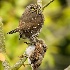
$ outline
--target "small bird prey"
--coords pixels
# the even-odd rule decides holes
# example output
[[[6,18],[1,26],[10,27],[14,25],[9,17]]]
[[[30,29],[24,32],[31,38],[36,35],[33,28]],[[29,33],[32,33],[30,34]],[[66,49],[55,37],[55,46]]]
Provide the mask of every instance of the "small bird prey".
[[[32,46],[32,45],[27,48],[25,54],[26,52],[26,54],[28,57],[28,61],[31,66],[33,70],[36,70],[41,64],[44,57],[45,52],[46,54],[47,47],[43,41],[44,40],[39,40],[35,43],[36,44]]]

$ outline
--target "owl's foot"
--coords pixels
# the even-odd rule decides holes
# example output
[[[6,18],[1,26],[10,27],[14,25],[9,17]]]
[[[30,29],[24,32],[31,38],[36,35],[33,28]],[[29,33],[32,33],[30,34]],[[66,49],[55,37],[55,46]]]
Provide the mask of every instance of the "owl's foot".
[[[25,43],[28,45],[35,45],[37,43],[35,42],[30,42],[32,43],[24,42]]]

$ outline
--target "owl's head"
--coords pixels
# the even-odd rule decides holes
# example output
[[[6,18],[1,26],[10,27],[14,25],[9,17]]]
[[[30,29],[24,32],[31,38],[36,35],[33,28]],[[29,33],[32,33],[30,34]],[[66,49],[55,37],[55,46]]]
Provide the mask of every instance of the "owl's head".
[[[40,14],[41,13],[41,9],[40,5],[34,4],[30,4],[30,5],[26,7],[25,11],[27,12]]]

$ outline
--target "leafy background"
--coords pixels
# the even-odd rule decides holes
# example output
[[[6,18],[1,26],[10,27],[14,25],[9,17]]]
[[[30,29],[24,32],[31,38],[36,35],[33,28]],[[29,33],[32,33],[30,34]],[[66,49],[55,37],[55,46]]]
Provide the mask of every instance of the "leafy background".
[[[43,13],[45,18],[44,25],[39,36],[39,38],[43,39],[47,45],[48,46],[48,50],[47,51],[40,67],[39,66],[39,70],[62,70],[66,68],[70,63],[70,0],[55,0],[54,2],[49,5],[49,6],[44,9]],[[23,54],[27,46],[24,42],[26,40],[19,40],[19,35],[18,33],[10,35],[7,35],[7,31],[8,32],[13,29],[17,27],[21,16],[24,11],[26,6],[32,3],[36,3],[36,0],[0,0],[0,16],[3,20],[3,25],[5,26],[3,26],[5,38],[5,42],[7,54],[10,64],[12,65],[16,63],[16,61],[18,61],[20,55]],[[27,67],[22,66],[19,70],[31,70],[31,67],[29,66],[25,66]],[[47,4],[50,0],[41,0],[43,1],[43,5]],[[1,61],[0,64],[0,70],[3,70],[3,67]],[[27,62],[28,61],[24,62],[27,63]]]

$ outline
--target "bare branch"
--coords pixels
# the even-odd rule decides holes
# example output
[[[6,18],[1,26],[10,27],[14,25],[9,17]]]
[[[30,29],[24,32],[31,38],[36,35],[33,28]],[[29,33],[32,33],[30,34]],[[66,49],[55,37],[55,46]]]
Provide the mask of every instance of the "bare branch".
[[[24,57],[20,58],[18,62],[17,61],[15,65],[11,67],[11,70],[17,70],[23,65],[27,58],[28,57]]]
[[[44,8],[45,8],[55,0],[51,0],[50,2],[42,7],[42,10],[44,10]]]

